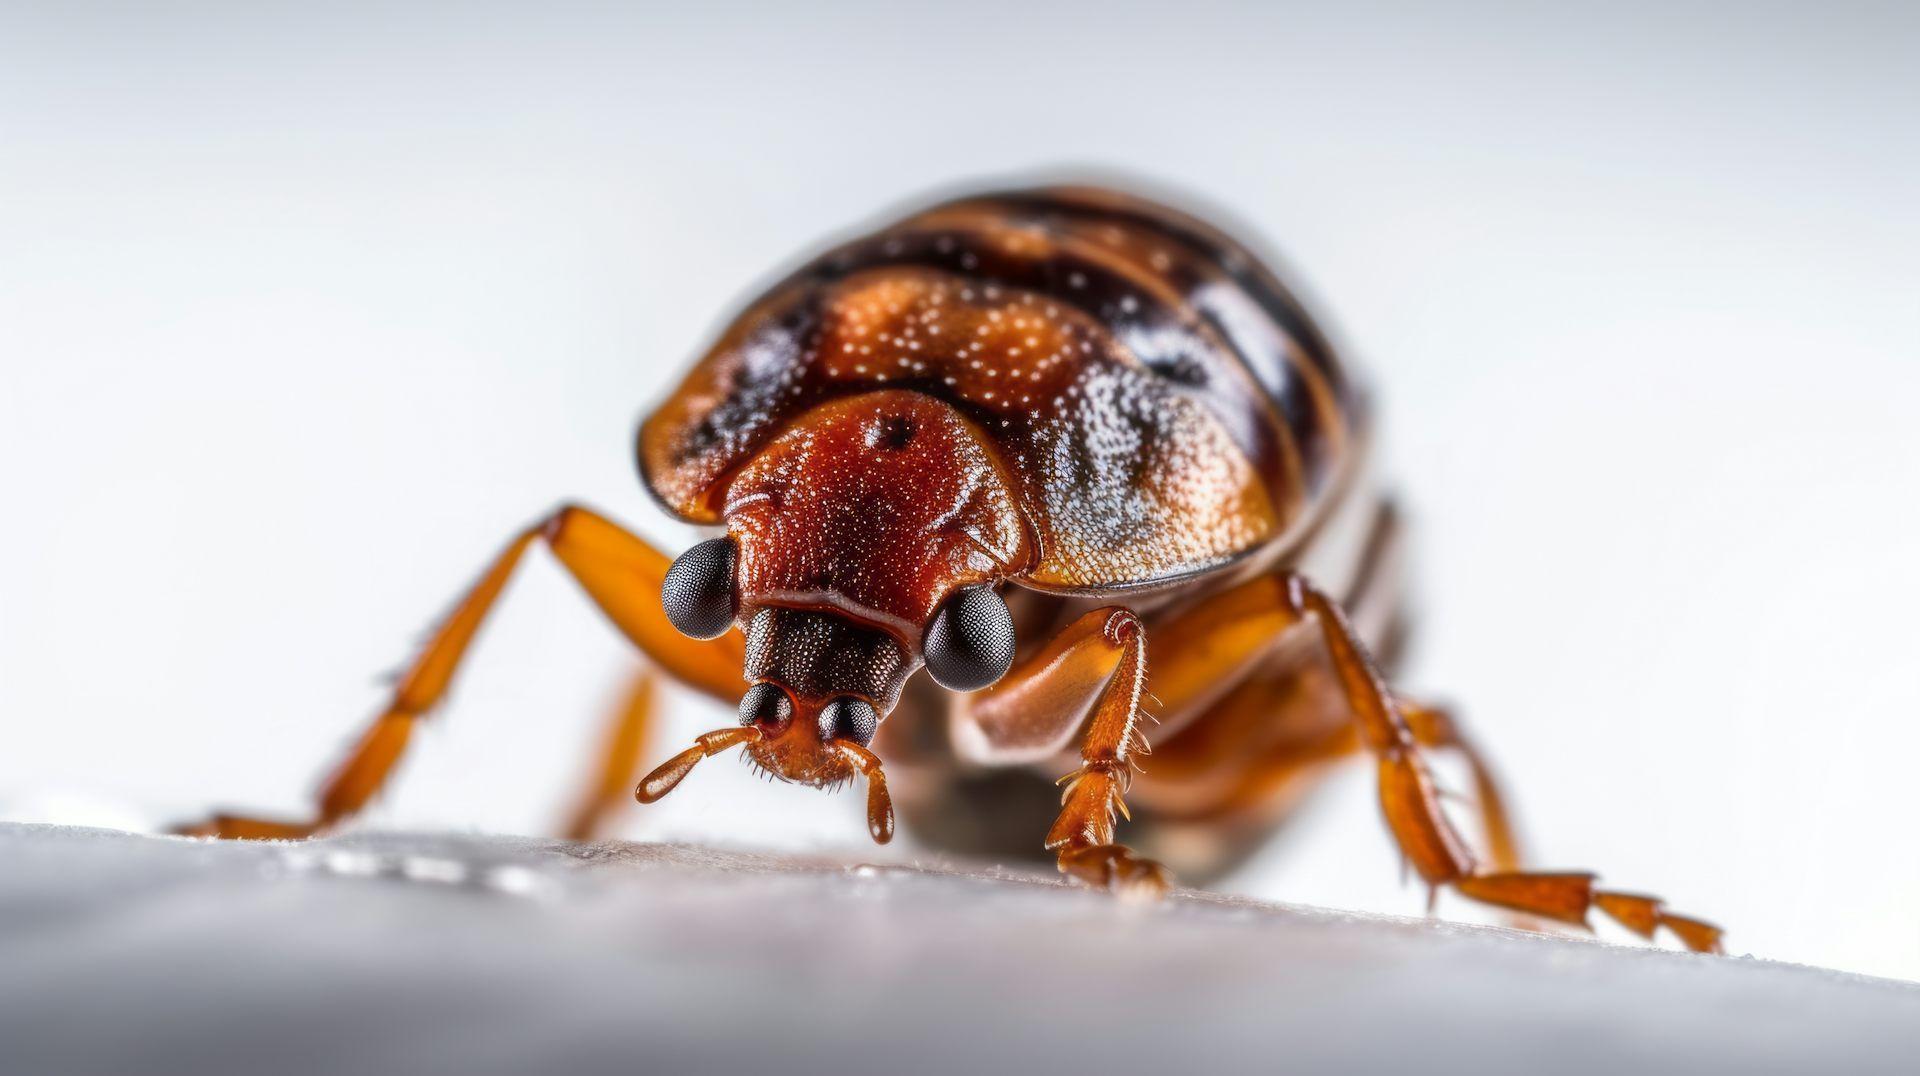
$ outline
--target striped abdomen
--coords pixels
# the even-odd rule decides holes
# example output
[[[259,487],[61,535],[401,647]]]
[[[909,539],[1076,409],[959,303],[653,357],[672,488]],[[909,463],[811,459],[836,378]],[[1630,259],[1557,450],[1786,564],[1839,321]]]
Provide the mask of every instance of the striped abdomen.
[[[684,519],[717,520],[728,480],[776,434],[825,401],[885,389],[911,389],[951,404],[988,437],[1036,536],[1037,560],[1016,580],[1045,590],[1101,591],[1153,585],[1219,567],[1311,521],[1352,454],[1357,398],[1322,337],[1273,275],[1241,246],[1204,224],[1149,202],[1095,189],[1055,189],[987,195],[940,205],[826,253],[787,278],[742,315],[642,430],[641,461],[652,490]]]

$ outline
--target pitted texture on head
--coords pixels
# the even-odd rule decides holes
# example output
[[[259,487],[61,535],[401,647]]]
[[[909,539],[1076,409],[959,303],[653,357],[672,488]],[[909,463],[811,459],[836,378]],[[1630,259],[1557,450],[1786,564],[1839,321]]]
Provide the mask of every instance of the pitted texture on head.
[[[737,548],[739,600],[743,608],[772,605],[834,609],[884,628],[914,648],[933,609],[954,588],[1019,572],[1033,559],[1018,506],[979,432],[948,405],[920,394],[895,390],[824,403],[768,444],[730,484],[725,515]]]
[[[766,680],[781,684],[806,703],[816,703],[838,695],[856,695],[872,700],[883,712],[892,710],[901,688],[913,667],[903,647],[886,632],[856,625],[835,614],[780,608],[762,608],[748,621],[744,673],[747,680]]]

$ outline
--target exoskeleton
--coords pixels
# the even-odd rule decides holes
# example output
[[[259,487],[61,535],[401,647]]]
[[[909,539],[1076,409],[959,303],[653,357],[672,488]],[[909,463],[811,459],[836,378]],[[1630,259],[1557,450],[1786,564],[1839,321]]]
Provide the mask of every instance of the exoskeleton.
[[[1367,398],[1313,321],[1265,263],[1220,230],[1159,204],[1108,190],[1056,188],[987,194],[936,205],[819,255],[748,306],[640,428],[639,461],[647,489],[674,516],[716,531],[674,560],[586,507],[566,507],[517,535],[437,631],[362,740],[323,788],[315,818],[291,824],[225,814],[187,831],[228,837],[303,836],[337,823],[363,807],[388,778],[416,722],[440,700],[470,640],[526,548],[544,542],[606,615],[663,673],[739,708],[740,723],[705,735],[638,783],[642,802],[664,796],[704,758],[737,747],[773,777],[818,788],[864,779],[872,836],[890,839],[895,815],[882,758],[900,781],[902,816],[925,843],[1000,857],[1044,850],[1062,870],[1092,885],[1159,893],[1176,869],[1198,879],[1218,874],[1269,834],[1328,765],[1356,755],[1372,761],[1391,838],[1426,884],[1528,914],[1581,924],[1595,906],[1647,937],[1663,925],[1694,950],[1717,949],[1720,931],[1642,896],[1595,889],[1591,874],[1523,871],[1501,796],[1480,755],[1446,713],[1391,690],[1386,675],[1402,629],[1397,521],[1369,473]],[[591,835],[633,784],[652,696],[643,690],[626,712],[572,832]],[[1477,852],[1441,808],[1427,752],[1460,752],[1472,774],[1485,840]],[[1131,817],[1131,845],[1117,841],[1117,816]]]

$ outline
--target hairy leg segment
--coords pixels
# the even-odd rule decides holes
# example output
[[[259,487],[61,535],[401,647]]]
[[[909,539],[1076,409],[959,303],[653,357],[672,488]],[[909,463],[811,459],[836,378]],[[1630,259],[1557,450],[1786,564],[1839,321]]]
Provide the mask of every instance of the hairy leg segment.
[[[1663,928],[1696,951],[1717,951],[1721,932],[1709,923],[1670,912],[1654,897],[1596,889],[1592,873],[1520,871],[1518,843],[1502,795],[1482,755],[1443,710],[1405,702],[1390,691],[1339,605],[1295,573],[1259,577],[1200,602],[1156,626],[1157,658],[1149,670],[1144,625],[1121,606],[1097,609],[1079,618],[996,685],[968,701],[962,712],[961,747],[978,760],[1033,761],[1054,756],[1082,727],[1081,766],[1064,780],[1063,808],[1045,841],[1063,871],[1097,885],[1163,891],[1171,880],[1165,868],[1115,842],[1115,824],[1128,813],[1124,798],[1139,758],[1149,753],[1141,731],[1146,701],[1170,723],[1212,703],[1295,628],[1313,633],[1337,680],[1359,746],[1374,758],[1383,817],[1401,853],[1434,893],[1446,887],[1472,900],[1583,927],[1594,907],[1647,938]],[[1457,750],[1469,765],[1488,838],[1488,863],[1482,864],[1443,810],[1425,755],[1426,749]]]

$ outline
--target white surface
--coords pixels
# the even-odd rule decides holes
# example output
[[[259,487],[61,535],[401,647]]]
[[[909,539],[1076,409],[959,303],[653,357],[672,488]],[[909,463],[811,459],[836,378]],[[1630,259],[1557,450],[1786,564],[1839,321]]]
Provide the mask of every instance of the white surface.
[[[124,1072],[238,1073],[813,1072],[1145,1072],[1712,1073],[1909,1073],[1920,1042],[1920,988],[1767,962],[1558,941],[1506,931],[1189,897],[1140,908],[1044,879],[639,845],[379,834],[303,845],[210,845],[85,830],[0,826],[0,1069],[11,1073]]]
[[[595,502],[671,549],[688,541],[638,493],[629,447],[634,422],[750,286],[818,241],[916,193],[964,179],[1077,163],[1136,170],[1224,205],[1283,251],[1379,387],[1393,467],[1413,513],[1425,621],[1410,687],[1459,701],[1508,774],[1542,863],[1591,868],[1728,924],[1736,951],[1920,978],[1920,862],[1910,837],[1912,760],[1920,750],[1919,603],[1920,393],[1920,39],[1910,7],[1606,5],[1575,12],[1187,3],[1134,8],[975,4],[934,16],[894,6],[426,7],[10,5],[0,10],[0,484],[11,510],[0,540],[0,793],[15,816],[160,820],[210,801],[289,810],[379,695],[374,683],[510,530],[564,497]],[[629,658],[557,572],[531,564],[382,818],[537,833],[550,826]],[[1414,912],[1361,773],[1353,771],[1238,886],[1344,907]],[[858,808],[713,765],[634,823],[632,833],[858,847]],[[725,716],[687,705],[659,751]]]

